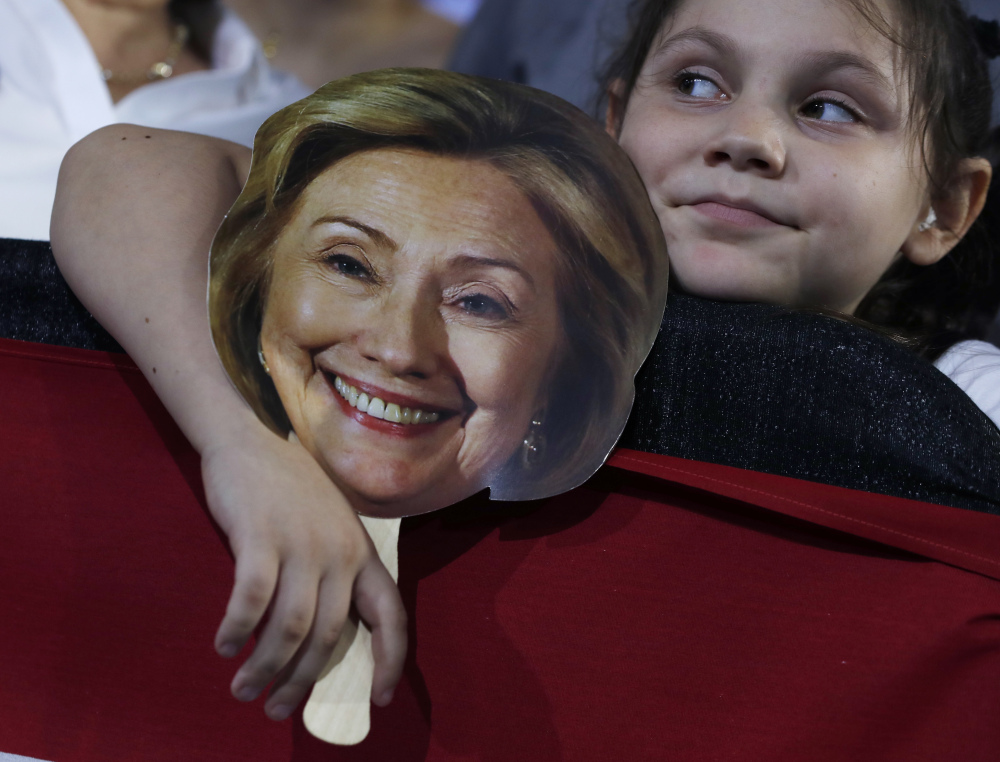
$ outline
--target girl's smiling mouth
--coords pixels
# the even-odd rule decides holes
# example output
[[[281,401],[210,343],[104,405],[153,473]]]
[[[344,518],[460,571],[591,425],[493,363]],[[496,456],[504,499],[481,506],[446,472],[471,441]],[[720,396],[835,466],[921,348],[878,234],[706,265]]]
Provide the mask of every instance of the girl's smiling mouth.
[[[457,411],[426,404],[409,397],[392,393],[348,377],[324,370],[322,375],[335,393],[335,397],[342,410],[360,424],[375,430],[400,436],[418,436],[438,429],[440,424],[461,413]]]

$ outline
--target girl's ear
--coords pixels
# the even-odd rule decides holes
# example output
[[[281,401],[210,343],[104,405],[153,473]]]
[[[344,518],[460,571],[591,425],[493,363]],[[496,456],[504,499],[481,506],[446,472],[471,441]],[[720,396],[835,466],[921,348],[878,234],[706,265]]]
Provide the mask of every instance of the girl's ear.
[[[920,265],[931,265],[943,258],[964,236],[982,211],[990,184],[992,169],[988,160],[980,157],[966,158],[960,162],[957,173],[947,193],[935,201],[924,210],[925,215],[932,211],[936,217],[934,224],[927,225],[923,217],[917,222],[902,247],[903,254],[914,263]]]
[[[617,141],[619,135],[623,117],[624,117],[624,104],[625,82],[622,78],[616,78],[609,87],[607,93],[607,105],[605,123],[606,132]]]

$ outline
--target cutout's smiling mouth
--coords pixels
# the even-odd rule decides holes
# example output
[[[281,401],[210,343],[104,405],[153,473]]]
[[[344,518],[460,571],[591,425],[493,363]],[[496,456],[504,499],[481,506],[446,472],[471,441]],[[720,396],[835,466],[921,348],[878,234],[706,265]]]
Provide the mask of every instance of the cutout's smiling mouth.
[[[429,411],[418,408],[404,407],[392,402],[386,402],[378,397],[372,397],[345,381],[339,376],[335,376],[333,386],[343,399],[353,408],[373,418],[391,423],[403,425],[416,425],[436,423],[442,418],[442,414],[436,411]]]

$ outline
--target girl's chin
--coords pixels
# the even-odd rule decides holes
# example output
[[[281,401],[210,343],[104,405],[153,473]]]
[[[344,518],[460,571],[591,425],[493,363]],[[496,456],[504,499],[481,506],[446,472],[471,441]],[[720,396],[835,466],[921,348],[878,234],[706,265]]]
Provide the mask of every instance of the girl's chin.
[[[675,275],[671,285],[684,293],[707,299],[721,301],[779,304],[788,303],[782,292],[771,283],[764,281],[757,272],[738,272],[731,269],[720,273],[709,270],[693,268],[693,272]]]

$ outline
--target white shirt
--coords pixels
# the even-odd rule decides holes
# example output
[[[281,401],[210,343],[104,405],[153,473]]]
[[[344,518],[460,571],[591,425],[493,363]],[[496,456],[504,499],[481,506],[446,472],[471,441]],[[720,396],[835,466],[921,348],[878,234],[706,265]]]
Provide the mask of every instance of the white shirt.
[[[115,104],[99,74],[99,63],[86,37],[61,0],[0,0],[0,237],[47,240],[58,170],[63,156],[74,143],[99,127],[122,122],[212,135],[250,146],[257,127],[275,111],[310,92],[296,79],[271,68],[251,32],[235,15],[225,12],[214,37],[212,69],[185,74],[140,87]]]
[[[985,412],[998,427],[1000,427],[1000,348],[984,341],[963,341],[951,347],[935,362],[935,366],[944,373],[970,396],[977,406]]]

